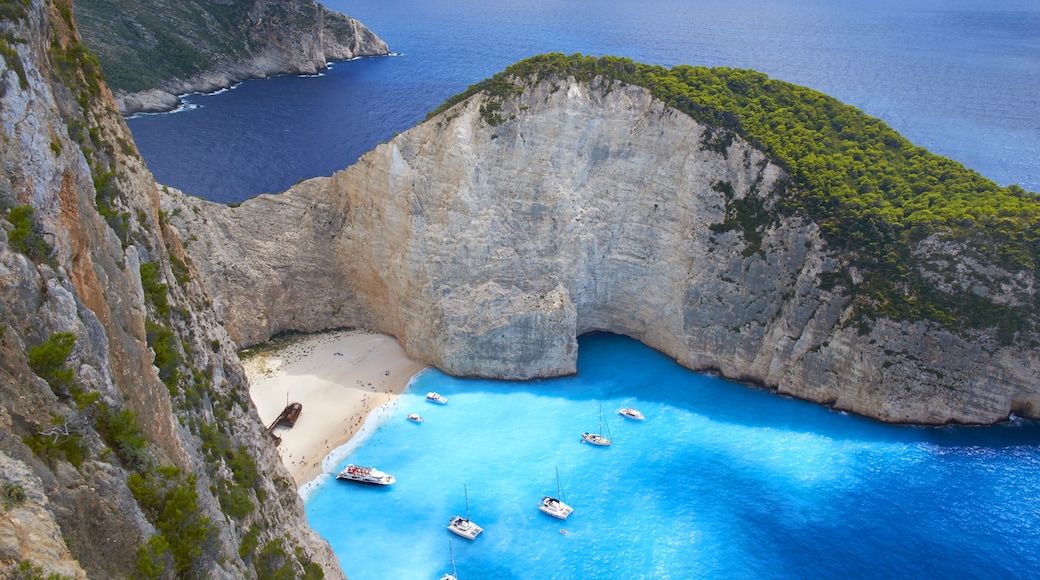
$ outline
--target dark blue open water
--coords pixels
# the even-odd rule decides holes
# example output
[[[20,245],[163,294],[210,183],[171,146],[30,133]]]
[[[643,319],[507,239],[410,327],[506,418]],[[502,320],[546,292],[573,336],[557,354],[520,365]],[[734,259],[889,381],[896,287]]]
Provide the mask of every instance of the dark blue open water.
[[[310,493],[306,508],[312,525],[332,543],[351,580],[433,578],[448,570],[448,517],[465,511],[463,485],[468,487],[473,518],[487,530],[476,542],[454,541],[460,578],[972,578],[1040,578],[1040,427],[1030,423],[981,428],[927,429],[887,426],[684,370],[665,357],[622,337],[582,337],[578,377],[518,384],[450,379],[436,372],[425,373],[394,408],[372,416],[367,439],[355,441],[326,466],[333,472],[346,460],[379,466],[399,478],[391,489],[362,488],[326,480]],[[403,56],[339,63],[324,76],[248,82],[219,95],[189,97],[193,110],[128,121],[145,158],[160,181],[213,200],[236,201],[346,167],[375,144],[411,127],[449,96],[527,56],[550,51],[622,55],[642,62],[751,68],[826,92],[884,120],[919,145],[955,159],[999,182],[1040,190],[1040,4],[1035,0],[556,0],[360,0],[327,3],[369,25]],[[568,501],[578,510],[563,524],[549,519],[534,508],[541,494],[554,491],[557,465]],[[578,442],[580,432],[596,428],[601,403],[616,443],[611,449],[590,448]],[[625,422],[612,413],[622,405],[634,405],[648,415],[645,424]],[[440,390],[451,401],[437,408],[421,400],[426,390]],[[422,426],[403,420],[411,410],[427,416]]]
[[[368,435],[326,460],[326,470],[335,474],[347,461],[377,467],[398,478],[390,488],[365,487],[323,476],[306,497],[309,523],[331,543],[350,579],[434,579],[450,569],[448,539],[452,539],[460,579],[785,578],[1034,578],[1040,576],[1040,426],[1030,423],[981,428],[915,428],[890,426],[686,370],[659,353],[626,338],[599,334],[580,338],[579,373],[574,377],[525,383],[453,379],[433,370],[422,373],[394,407],[374,413],[364,428]],[[565,499],[576,511],[564,522],[547,517],[535,508],[542,494],[555,494],[558,466]],[[465,515],[467,490],[472,519],[486,530],[473,542],[457,538],[444,528],[453,514]],[[601,404],[614,445],[604,449],[579,442],[582,431],[597,431]],[[622,406],[633,406],[646,414],[645,422],[633,422],[614,414]],[[444,407],[425,402],[423,395],[434,389],[450,399]],[[408,412],[418,412],[426,419],[419,426],[405,420]]]
[[[1030,190],[1040,190],[1040,2],[1030,0],[500,0],[330,0],[325,3],[364,22],[404,56],[339,63],[323,77],[252,81],[219,95],[187,99],[200,108],[178,114],[140,117],[128,122],[143,155],[159,181],[216,201],[238,201],[259,193],[282,191],[300,179],[330,174],[351,164],[365,151],[414,125],[449,96],[521,59],[543,52],[610,54],[667,66],[682,64],[758,69],[773,77],[821,90],[880,118],[920,146],[959,161],[1002,184],[1017,183]]]

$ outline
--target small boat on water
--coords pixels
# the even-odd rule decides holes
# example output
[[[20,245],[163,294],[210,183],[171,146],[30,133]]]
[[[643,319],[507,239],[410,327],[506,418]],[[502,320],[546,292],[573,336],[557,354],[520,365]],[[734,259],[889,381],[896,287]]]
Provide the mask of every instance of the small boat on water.
[[[574,511],[572,507],[562,501],[563,496],[559,478],[558,467],[556,473],[558,492],[558,497],[547,496],[543,496],[539,504],[538,508],[541,512],[558,519],[565,520]]]
[[[337,476],[338,479],[373,485],[390,485],[396,482],[395,477],[372,467],[365,467],[352,464],[348,464]]]
[[[608,446],[612,445],[612,441],[608,438],[595,433],[586,432],[582,434],[582,440],[590,444],[598,446]]]
[[[436,392],[428,392],[426,396],[426,400],[439,404],[445,404],[448,402],[447,398],[443,396]]]
[[[590,444],[598,446],[608,446],[612,445],[611,439],[598,433],[584,432],[581,436],[582,440]],[[602,431],[604,427],[602,408],[601,405],[599,414],[600,420],[600,431]]]
[[[573,512],[573,508],[556,498],[549,496],[544,496],[539,504],[538,508],[541,512],[558,519],[564,520]]]
[[[407,416],[408,420],[415,423],[421,423],[423,422],[423,418],[419,415],[415,413],[412,413]]]
[[[459,536],[473,541],[483,530],[480,526],[468,519],[461,516],[453,516],[449,523],[448,530]]]
[[[623,416],[634,420],[641,421],[645,419],[644,415],[639,411],[633,408],[627,407],[623,407],[617,411],[618,414]]]
[[[466,496],[466,518],[456,515],[451,518],[448,526],[448,530],[459,536],[469,540],[474,540],[484,530],[478,525],[469,519],[468,492],[464,485],[464,489]]]
[[[450,559],[452,568],[452,572],[444,574],[439,580],[458,580],[456,567],[453,555],[453,551],[450,539],[449,540],[449,545]]]

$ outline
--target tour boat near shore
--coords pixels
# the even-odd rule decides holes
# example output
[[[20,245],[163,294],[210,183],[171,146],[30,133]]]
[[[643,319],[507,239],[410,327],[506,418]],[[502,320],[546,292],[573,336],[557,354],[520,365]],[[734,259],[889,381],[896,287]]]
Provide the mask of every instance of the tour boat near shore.
[[[373,485],[390,485],[396,482],[395,477],[372,467],[365,467],[352,464],[348,464],[337,476],[338,479]]]
[[[439,404],[445,404],[448,402],[447,398],[443,396],[436,392],[427,392],[426,398],[428,401],[433,402]]]
[[[412,413],[407,416],[408,420],[415,423],[421,423],[423,422],[423,418],[419,415],[415,413]]]

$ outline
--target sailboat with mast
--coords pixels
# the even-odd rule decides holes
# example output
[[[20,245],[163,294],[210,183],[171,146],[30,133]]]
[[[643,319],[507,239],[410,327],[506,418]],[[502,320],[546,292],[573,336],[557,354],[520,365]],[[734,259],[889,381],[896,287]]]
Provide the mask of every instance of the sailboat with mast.
[[[458,580],[456,567],[453,554],[453,550],[450,538],[449,541],[449,549],[451,564],[452,571],[443,575],[439,580]]]
[[[463,538],[470,540],[474,540],[483,530],[480,526],[473,522],[469,519],[468,490],[464,484],[464,490],[466,497],[466,517],[455,515],[449,520],[448,530]]]
[[[541,512],[558,519],[565,520],[574,511],[572,507],[563,502],[563,496],[557,466],[556,471],[556,475],[558,491],[558,497],[547,496],[543,496],[539,504],[538,508]]]
[[[582,440],[590,444],[598,446],[609,446],[613,444],[609,436],[609,426],[606,437],[598,433],[594,433],[586,432],[582,434]],[[599,413],[599,419],[600,421],[599,430],[603,432],[604,426],[602,408],[602,404],[600,404]]]

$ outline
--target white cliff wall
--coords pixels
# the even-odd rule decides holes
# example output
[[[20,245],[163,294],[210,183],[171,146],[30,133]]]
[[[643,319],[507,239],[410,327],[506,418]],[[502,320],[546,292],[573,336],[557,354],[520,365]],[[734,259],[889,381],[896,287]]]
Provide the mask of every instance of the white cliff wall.
[[[164,198],[220,315],[234,341],[247,346],[284,329],[309,331],[338,326],[361,326],[397,335],[411,355],[455,374],[520,379],[574,373],[578,335],[599,329],[628,335],[670,355],[692,369],[717,369],[724,375],[888,421],[930,423],[999,421],[1014,410],[1036,417],[1038,352],[995,346],[991,336],[979,335],[985,347],[929,325],[879,321],[864,335],[846,326],[847,300],[839,291],[821,291],[819,273],[843,269],[843,260],[827,252],[815,225],[792,216],[760,228],[761,242],[749,241],[739,229],[711,229],[727,218],[727,189],[735,200],[751,196],[768,209],[785,175],[761,153],[738,139],[723,155],[700,146],[705,128],[638,87],[549,80],[503,102],[502,124],[489,125],[477,96],[376,148],[353,166],[328,178],[311,179],[277,196],[264,195],[233,209],[175,195]]]

